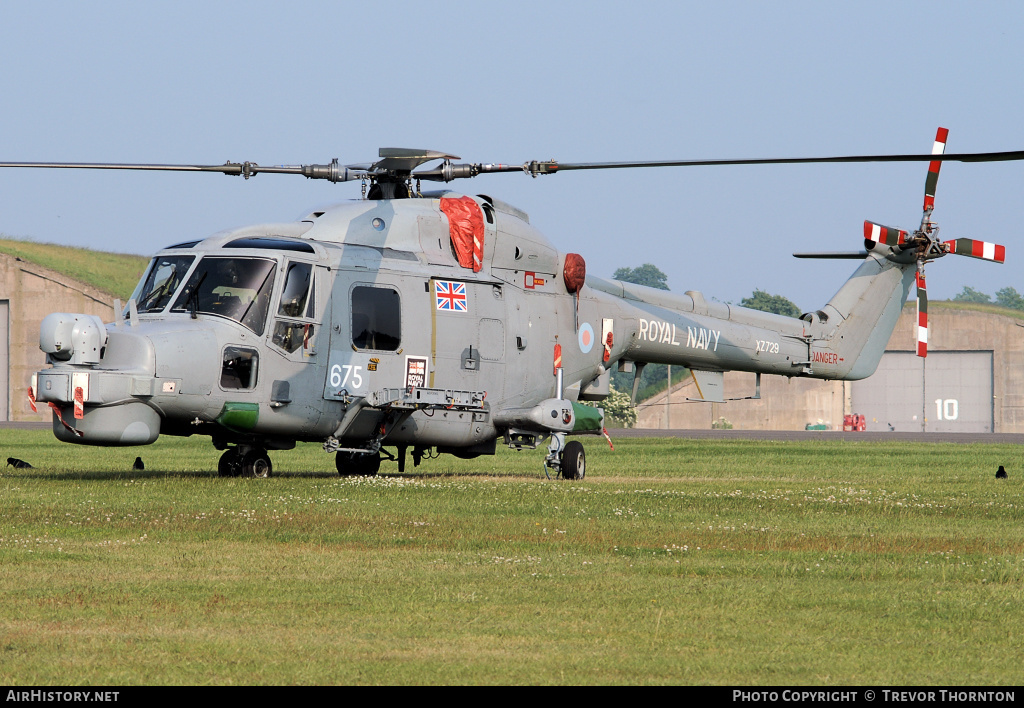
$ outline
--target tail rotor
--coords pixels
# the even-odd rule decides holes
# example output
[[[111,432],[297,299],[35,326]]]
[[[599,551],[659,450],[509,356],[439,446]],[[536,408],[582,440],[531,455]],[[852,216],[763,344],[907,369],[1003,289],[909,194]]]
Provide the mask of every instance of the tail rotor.
[[[962,255],[998,263],[1005,262],[1005,248],[997,244],[966,238],[943,241],[938,240],[939,226],[930,219],[935,205],[935,193],[942,160],[932,160],[929,164],[924,193],[923,214],[919,228],[913,233],[868,221],[864,223],[865,246],[869,251],[879,244],[889,246],[897,253],[912,251],[916,254],[917,267],[916,280],[918,305],[917,354],[921,357],[927,357],[928,326],[927,321],[927,299],[924,269],[925,263],[948,254]],[[939,127],[931,155],[943,155],[948,135],[948,129]]]

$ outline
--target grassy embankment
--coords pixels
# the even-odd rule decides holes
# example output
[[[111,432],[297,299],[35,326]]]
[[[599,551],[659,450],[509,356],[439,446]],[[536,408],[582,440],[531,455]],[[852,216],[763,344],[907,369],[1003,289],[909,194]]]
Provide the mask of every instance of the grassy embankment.
[[[143,256],[104,252],[31,241],[10,239],[0,236],[0,251],[62,273],[119,297],[124,301],[131,295],[142,274],[149,259]]]
[[[613,453],[597,439],[588,441],[588,478],[576,484],[543,479],[540,450],[462,461],[445,456],[399,475],[390,463],[379,478],[339,479],[330,457],[313,445],[272,454],[278,475],[268,480],[216,479],[216,453],[206,441],[165,439],[148,448],[97,449],[57,444],[46,432],[2,431],[2,453],[31,461],[37,469],[4,470],[0,484],[0,684],[552,683],[793,684],[1020,684],[1024,678],[1017,651],[1024,578],[1023,472],[1010,445],[621,440]],[[146,461],[146,472],[129,471],[137,453]],[[993,479],[998,464],[1008,465],[1010,480]]]

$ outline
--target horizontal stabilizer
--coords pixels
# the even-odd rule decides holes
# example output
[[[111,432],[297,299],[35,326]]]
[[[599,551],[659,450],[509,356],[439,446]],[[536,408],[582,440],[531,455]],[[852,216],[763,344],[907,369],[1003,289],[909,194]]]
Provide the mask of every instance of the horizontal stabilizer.
[[[819,259],[862,259],[867,257],[868,252],[864,250],[860,251],[848,252],[815,252],[793,253],[794,257],[800,258]]]

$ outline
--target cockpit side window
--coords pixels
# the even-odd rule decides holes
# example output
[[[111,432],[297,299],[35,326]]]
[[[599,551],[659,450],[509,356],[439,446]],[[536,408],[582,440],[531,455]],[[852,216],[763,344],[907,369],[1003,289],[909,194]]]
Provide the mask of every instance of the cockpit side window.
[[[313,305],[311,296],[312,267],[310,263],[290,262],[288,266],[277,315],[295,318],[308,317]]]
[[[151,262],[146,275],[133,294],[139,313],[160,312],[167,306],[194,260],[196,256],[167,256],[154,258]]]
[[[303,356],[313,356],[316,330],[315,323],[308,320],[315,319],[315,290],[312,264],[295,261],[287,263],[284,283],[282,288],[272,335],[271,342],[290,354],[297,352],[301,347]]]
[[[401,305],[398,291],[385,287],[357,286],[352,289],[351,304],[352,343],[358,349],[366,349],[388,351],[397,351],[401,341]]]

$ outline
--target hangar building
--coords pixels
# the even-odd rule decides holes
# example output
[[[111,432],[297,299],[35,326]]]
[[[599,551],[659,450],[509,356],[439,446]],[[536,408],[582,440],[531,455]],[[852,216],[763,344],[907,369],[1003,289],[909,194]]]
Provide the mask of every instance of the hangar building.
[[[32,412],[26,393],[31,375],[45,366],[45,355],[39,350],[39,333],[42,319],[51,312],[67,312],[99,315],[107,323],[114,319],[113,301],[114,295],[50,269],[0,251],[0,420],[48,422],[52,417],[47,406],[38,406],[38,413]]]

